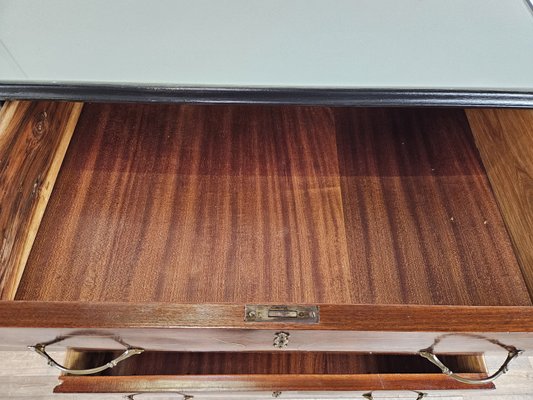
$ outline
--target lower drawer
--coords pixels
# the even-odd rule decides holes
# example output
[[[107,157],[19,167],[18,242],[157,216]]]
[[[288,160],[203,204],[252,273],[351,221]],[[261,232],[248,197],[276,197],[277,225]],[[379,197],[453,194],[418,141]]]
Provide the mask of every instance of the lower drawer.
[[[260,397],[268,392],[270,398],[280,396],[280,392],[286,395],[307,397],[309,392],[319,394],[352,395],[356,392],[363,393],[380,390],[395,390],[421,392],[437,390],[452,390],[493,389],[493,384],[465,385],[442,374],[440,370],[420,357],[413,355],[307,352],[250,352],[236,353],[214,352],[146,352],[135,358],[120,364],[97,375],[85,376],[64,375],[60,377],[61,384],[55,388],[55,393],[118,393],[131,394],[148,392],[157,393],[166,392],[193,395],[197,397],[247,392]],[[474,380],[488,376],[482,355],[450,355],[442,358],[454,370]],[[86,369],[107,363],[119,354],[114,352],[75,351],[71,349],[65,361],[66,367],[74,369]]]

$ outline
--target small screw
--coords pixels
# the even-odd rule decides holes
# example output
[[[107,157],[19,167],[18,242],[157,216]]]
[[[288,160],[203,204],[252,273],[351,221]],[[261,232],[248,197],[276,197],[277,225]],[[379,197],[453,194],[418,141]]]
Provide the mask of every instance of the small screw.
[[[281,396],[282,392],[280,391],[276,391],[272,393],[272,397],[277,398]]]
[[[255,319],[256,317],[256,313],[253,311],[249,311],[251,312],[247,312],[249,313],[247,314],[249,319]]]

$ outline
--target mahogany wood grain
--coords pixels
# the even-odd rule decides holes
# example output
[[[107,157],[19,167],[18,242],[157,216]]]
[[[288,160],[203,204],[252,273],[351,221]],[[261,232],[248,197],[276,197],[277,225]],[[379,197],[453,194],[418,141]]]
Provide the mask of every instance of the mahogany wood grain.
[[[84,109],[17,294],[19,300],[208,303],[455,304],[460,305],[528,305],[532,304],[462,110],[368,110],[307,107],[129,105],[90,104]]]
[[[15,101],[4,104],[0,112],[0,236],[1,241],[0,254],[0,300],[13,300],[25,266],[27,259],[52,190],[61,164],[82,107],[82,103],[48,102],[24,102]]]
[[[533,297],[533,110],[497,109],[485,109],[483,110],[467,110],[467,115],[485,166],[516,251],[529,292]]]
[[[384,390],[446,390],[459,389],[463,390],[482,389],[494,389],[493,384],[475,385],[469,385],[460,383],[442,374],[387,374],[323,375],[237,375],[141,376],[104,376],[100,377],[78,376],[60,376],[61,383],[54,389],[54,393],[123,393],[146,392],[184,391],[190,392],[201,391],[223,392],[228,391],[361,391]],[[473,379],[479,379],[487,375],[474,373],[463,376]]]
[[[143,105],[88,105],[83,113],[47,216],[41,227],[38,243],[30,259],[28,272],[19,291],[18,299],[108,301],[161,301],[193,303],[255,301],[313,302],[318,301],[351,302],[356,279],[348,264],[339,180],[334,124],[330,110],[323,108],[163,106]]]
[[[434,109],[340,108],[335,110],[343,205],[351,265],[365,285],[360,301],[365,303],[497,305],[525,305],[530,303],[516,259],[472,136],[463,109]]]
[[[165,375],[226,375],[269,374],[361,374],[384,373],[441,373],[440,369],[421,357],[414,355],[396,355],[322,352],[261,352],[255,353],[245,352],[146,352],[103,372],[98,376]],[[105,364],[118,356],[122,352],[92,352],[69,350],[64,365],[71,369],[86,369]],[[452,370],[457,373],[487,373],[482,356],[442,356],[442,361]]]

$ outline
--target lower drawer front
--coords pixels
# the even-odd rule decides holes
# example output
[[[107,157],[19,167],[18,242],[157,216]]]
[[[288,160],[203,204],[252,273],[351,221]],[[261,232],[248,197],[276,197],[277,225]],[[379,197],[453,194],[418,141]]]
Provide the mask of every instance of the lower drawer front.
[[[462,393],[450,394],[446,393],[395,391],[363,392],[364,391],[348,392],[306,392],[302,391],[296,392],[270,392],[243,391],[239,392],[226,392],[222,393],[200,392],[196,392],[193,394],[186,394],[179,392],[146,392],[126,394],[119,394],[115,393],[105,394],[98,393],[88,394],[77,394],[75,399],[86,400],[186,400],[274,400],[276,399],[283,400],[287,399],[298,400],[348,399],[355,400],[368,400],[370,395],[372,400],[418,400],[422,399],[429,400],[466,400]]]
[[[268,392],[269,398],[280,396],[279,392],[299,398],[309,392],[324,395],[358,394],[379,390],[394,390],[418,392],[447,390],[493,389],[493,384],[466,385],[449,378],[428,362],[418,356],[348,353],[272,352],[240,353],[203,352],[147,352],[126,361],[97,375],[87,376],[64,375],[60,377],[61,384],[55,388],[55,393],[119,393],[130,394],[150,392],[154,395],[163,392],[202,396],[228,395],[234,392],[252,392],[261,399]],[[443,357],[444,361],[455,371],[473,379],[485,378],[487,374],[483,358],[477,355],[457,355]],[[66,367],[74,369],[86,369],[107,363],[119,354],[114,352],[92,352],[71,350],[65,361]]]

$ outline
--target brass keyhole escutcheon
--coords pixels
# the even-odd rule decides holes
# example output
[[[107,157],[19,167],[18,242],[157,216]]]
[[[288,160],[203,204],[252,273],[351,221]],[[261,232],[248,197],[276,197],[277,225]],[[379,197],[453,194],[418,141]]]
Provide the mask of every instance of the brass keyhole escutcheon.
[[[274,336],[273,346],[279,349],[282,349],[287,347],[288,346],[290,334],[287,332],[276,332]]]

